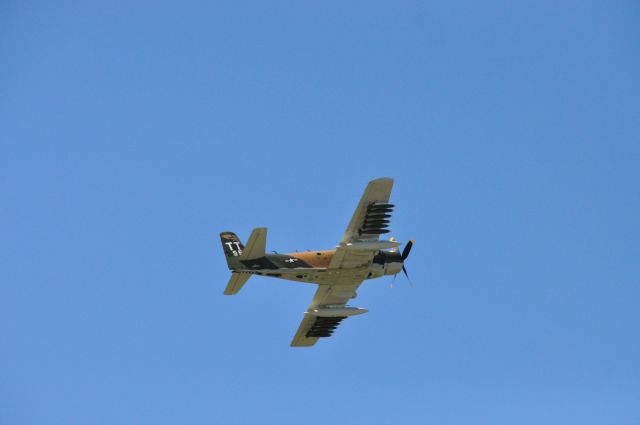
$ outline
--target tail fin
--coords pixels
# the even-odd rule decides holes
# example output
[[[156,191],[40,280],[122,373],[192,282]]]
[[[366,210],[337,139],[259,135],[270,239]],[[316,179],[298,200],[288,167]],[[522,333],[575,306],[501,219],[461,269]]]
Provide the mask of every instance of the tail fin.
[[[252,260],[265,257],[267,228],[255,228],[252,232],[247,243],[247,248],[242,244],[236,234],[232,232],[224,232],[220,233],[220,237],[229,269],[232,270],[232,275],[224,292],[225,295],[232,295],[238,293],[239,291],[247,281],[251,275],[251,271],[245,270],[246,266],[240,261],[245,260]]]
[[[232,232],[221,232],[220,235],[224,253],[228,264],[229,269],[233,270],[234,269],[241,268],[241,263],[239,262],[239,258],[243,253],[244,249],[244,245],[240,241],[236,234]]]

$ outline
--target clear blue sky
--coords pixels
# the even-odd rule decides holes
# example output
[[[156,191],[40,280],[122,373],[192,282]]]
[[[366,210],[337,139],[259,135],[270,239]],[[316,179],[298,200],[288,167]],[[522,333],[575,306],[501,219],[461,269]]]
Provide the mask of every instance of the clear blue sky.
[[[635,1],[410,2],[129,2],[24,2],[9,0],[0,5],[0,424],[328,424],[640,424],[640,84],[640,6]],[[339,241],[367,180],[384,176],[395,177],[393,235],[399,240],[417,239],[408,264],[414,287],[399,277],[392,289],[389,278],[365,282],[355,303],[371,312],[344,322],[333,338],[322,340],[314,349],[291,349],[289,343],[314,292],[314,286],[254,277],[237,297],[221,295],[229,276],[217,233],[232,229],[245,240],[253,226],[269,227],[268,250],[330,249]]]

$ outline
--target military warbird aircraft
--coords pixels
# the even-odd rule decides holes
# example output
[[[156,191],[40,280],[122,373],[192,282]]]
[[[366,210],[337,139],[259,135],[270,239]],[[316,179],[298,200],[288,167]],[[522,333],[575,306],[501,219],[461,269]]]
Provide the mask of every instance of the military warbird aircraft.
[[[252,274],[302,282],[319,284],[318,288],[291,343],[295,347],[312,347],[320,337],[329,337],[343,319],[365,313],[367,309],[349,306],[347,302],[356,296],[356,291],[364,280],[398,274],[401,270],[408,276],[404,265],[414,242],[408,241],[401,254],[398,247],[402,244],[393,240],[379,240],[379,235],[389,233],[388,225],[394,205],[389,203],[393,182],[392,178],[379,178],[369,183],[338,246],[333,250],[299,252],[287,254],[266,254],[267,228],[255,228],[244,246],[233,232],[222,232],[220,236],[228,265],[232,275],[224,292],[225,296],[237,294]]]

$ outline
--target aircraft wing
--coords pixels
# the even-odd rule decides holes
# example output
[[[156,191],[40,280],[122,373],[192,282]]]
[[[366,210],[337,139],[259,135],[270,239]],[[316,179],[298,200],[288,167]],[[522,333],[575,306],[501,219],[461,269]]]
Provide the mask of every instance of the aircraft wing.
[[[389,178],[379,178],[369,182],[360,200],[349,224],[340,242],[341,245],[364,240],[377,240],[380,234],[389,232],[388,230],[380,229],[373,229],[368,231],[374,233],[367,233],[365,225],[368,215],[370,220],[374,218],[368,210],[372,204],[388,204],[393,184],[393,179]],[[376,215],[381,219],[385,219],[389,217],[388,211],[382,211]]]
[[[387,227],[393,206],[388,204],[394,180],[390,178],[379,178],[369,182],[361,198],[346,230],[329,265],[329,269],[349,269],[368,266],[376,252],[380,249],[397,246],[397,244],[388,242],[386,247],[377,242],[380,234],[388,233]],[[359,244],[359,248],[353,250]]]
[[[320,284],[296,332],[291,343],[292,347],[307,347],[315,345],[319,337],[329,337],[342,320],[351,315],[364,313],[368,310],[345,307],[347,302],[356,295],[356,291],[366,276],[356,272],[346,274],[337,278],[333,284]]]

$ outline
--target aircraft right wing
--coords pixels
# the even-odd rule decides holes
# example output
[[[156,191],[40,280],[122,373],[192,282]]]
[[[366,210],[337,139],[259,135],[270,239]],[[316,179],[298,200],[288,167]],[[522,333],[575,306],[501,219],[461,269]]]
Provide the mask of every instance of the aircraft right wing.
[[[341,321],[350,316],[364,313],[368,310],[345,306],[347,302],[356,295],[357,289],[365,278],[362,272],[344,273],[331,285],[323,284],[319,286],[306,312],[291,343],[292,347],[307,347],[315,345],[319,337],[330,337]]]

